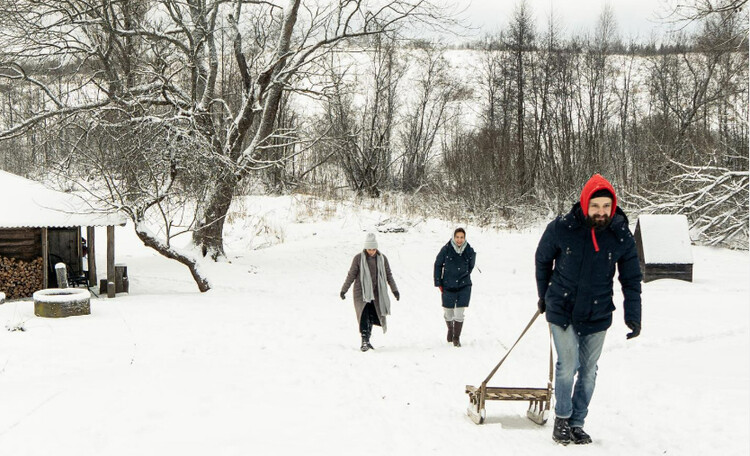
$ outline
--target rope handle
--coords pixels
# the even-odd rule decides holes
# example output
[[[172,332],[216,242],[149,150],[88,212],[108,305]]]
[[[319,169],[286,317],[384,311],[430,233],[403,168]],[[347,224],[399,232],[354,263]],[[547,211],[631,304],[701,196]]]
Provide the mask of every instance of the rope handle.
[[[515,347],[533,324],[537,318],[540,314],[539,310],[537,310],[523,331],[515,342],[505,355],[490,373],[487,378],[483,381],[482,386],[486,385],[494,375]],[[552,348],[551,341],[551,333],[550,336],[550,353],[549,376],[549,381],[552,382],[553,370]]]

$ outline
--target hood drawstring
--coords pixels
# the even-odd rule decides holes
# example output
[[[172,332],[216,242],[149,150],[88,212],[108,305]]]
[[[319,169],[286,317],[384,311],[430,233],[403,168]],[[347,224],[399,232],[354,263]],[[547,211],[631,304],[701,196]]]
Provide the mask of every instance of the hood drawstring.
[[[595,233],[595,229],[593,226],[591,229],[591,233],[594,246],[596,252],[600,252],[598,251],[600,250],[596,239]]]

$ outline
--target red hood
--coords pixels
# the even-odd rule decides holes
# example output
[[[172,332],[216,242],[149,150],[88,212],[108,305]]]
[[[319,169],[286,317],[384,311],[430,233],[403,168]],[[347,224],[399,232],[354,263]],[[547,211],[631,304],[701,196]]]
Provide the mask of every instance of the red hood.
[[[613,217],[615,213],[617,203],[617,199],[615,191],[612,184],[599,174],[594,174],[584,186],[580,198],[581,206],[584,216],[588,216],[588,208],[590,199],[592,194],[599,190],[606,189],[613,195],[613,202],[610,217]]]

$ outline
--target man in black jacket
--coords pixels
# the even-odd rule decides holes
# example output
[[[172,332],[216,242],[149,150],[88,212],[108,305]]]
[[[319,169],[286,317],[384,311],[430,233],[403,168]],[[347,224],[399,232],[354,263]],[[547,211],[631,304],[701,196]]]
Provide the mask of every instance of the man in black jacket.
[[[626,335],[628,339],[639,336],[641,326],[641,272],[634,239],[628,227],[628,218],[618,206],[614,187],[599,174],[595,174],[584,186],[580,199],[568,214],[557,218],[548,225],[539,243],[535,257],[539,312],[546,313],[557,354],[555,374],[555,422],[552,439],[564,445],[572,441],[577,444],[591,443],[591,438],[582,428],[594,390],[598,360],[602,350],[606,331],[612,325],[613,299],[613,277],[617,266],[624,299],[625,323],[632,331]]]

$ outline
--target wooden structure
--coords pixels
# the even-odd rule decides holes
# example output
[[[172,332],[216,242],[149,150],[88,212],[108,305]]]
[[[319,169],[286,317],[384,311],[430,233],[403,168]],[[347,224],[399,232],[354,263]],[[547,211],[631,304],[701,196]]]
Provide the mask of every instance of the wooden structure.
[[[514,348],[532,325],[540,314],[538,310],[516,341],[479,387],[467,385],[465,391],[469,396],[470,405],[467,410],[468,416],[477,424],[483,424],[486,417],[485,405],[487,401],[493,400],[510,401],[529,401],[529,406],[527,413],[527,417],[537,424],[542,425],[546,423],[550,408],[553,390],[553,362],[552,348],[550,341],[549,374],[546,388],[536,387],[527,388],[509,387],[491,387],[487,384],[492,378]]]
[[[124,264],[115,264],[115,281],[114,279],[116,293],[125,292],[129,292],[129,281],[127,273],[127,266]],[[105,279],[101,279],[99,285],[100,294],[107,293],[108,281]]]
[[[692,282],[693,270],[693,262],[688,221],[685,215],[660,215],[651,214],[639,216],[634,235],[644,282],[666,278],[682,280]]]
[[[10,299],[29,297],[36,291],[57,285],[53,265],[59,262],[66,264],[70,278],[77,280],[87,271],[88,278],[81,281],[91,287],[97,283],[97,274],[95,248],[95,227],[107,226],[107,265],[108,297],[115,297],[115,251],[114,226],[126,224],[126,217],[118,212],[97,210],[75,195],[49,189],[40,183],[0,170],[0,193],[14,196],[0,199],[0,289]],[[85,268],[82,227],[86,227],[87,252]]]

